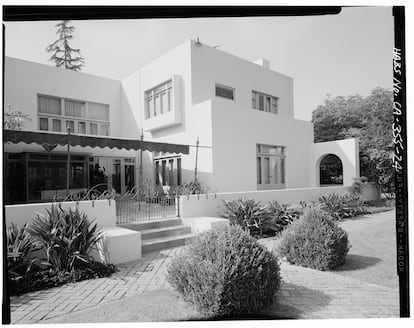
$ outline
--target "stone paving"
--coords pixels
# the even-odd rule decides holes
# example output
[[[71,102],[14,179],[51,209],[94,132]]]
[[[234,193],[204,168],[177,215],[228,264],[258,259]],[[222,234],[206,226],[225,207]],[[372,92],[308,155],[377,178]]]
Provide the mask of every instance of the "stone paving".
[[[389,287],[346,276],[339,275],[334,272],[325,272],[294,266],[282,261],[281,265],[282,285],[276,297],[276,306],[282,315],[297,318],[340,318],[399,317],[399,292],[397,287]],[[181,248],[174,248],[148,254],[139,261],[118,266],[118,272],[110,277],[84,281],[37,292],[28,293],[21,296],[11,298],[11,318],[13,324],[40,323],[44,320],[64,316],[68,314],[127,298],[133,295],[142,294],[155,289],[171,289],[165,278],[166,265],[171,258]]]

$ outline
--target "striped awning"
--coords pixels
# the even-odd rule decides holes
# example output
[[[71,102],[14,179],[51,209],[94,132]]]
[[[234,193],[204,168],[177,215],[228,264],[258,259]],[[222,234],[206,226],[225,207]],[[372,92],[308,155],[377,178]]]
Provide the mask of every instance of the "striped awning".
[[[22,142],[28,144],[35,143],[41,145],[59,145],[63,146],[68,144],[68,138],[70,146],[92,147],[107,148],[105,147],[130,150],[137,150],[160,151],[170,153],[174,153],[189,154],[189,145],[174,144],[145,141],[138,139],[133,139],[115,138],[96,136],[95,137],[75,134],[70,134],[69,139],[67,134],[51,133],[46,132],[30,131],[7,130],[3,130],[3,142],[10,142],[16,144]]]

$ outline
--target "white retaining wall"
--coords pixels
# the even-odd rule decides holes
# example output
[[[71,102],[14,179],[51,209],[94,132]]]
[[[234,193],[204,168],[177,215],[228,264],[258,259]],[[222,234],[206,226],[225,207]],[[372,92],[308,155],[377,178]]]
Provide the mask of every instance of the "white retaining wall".
[[[90,221],[96,219],[98,228],[111,227],[116,227],[116,204],[114,200],[97,200],[93,201],[67,202],[60,203],[63,209],[70,208],[75,209],[77,203],[78,204],[80,213],[85,213]],[[21,227],[27,222],[31,222],[37,215],[37,213],[46,214],[46,209],[50,210],[52,205],[53,204],[60,204],[58,203],[38,203],[12,205],[5,205],[5,212],[6,226],[10,226],[12,222]]]
[[[301,201],[317,201],[320,196],[324,194],[326,195],[335,192],[338,194],[343,194],[351,191],[350,187],[322,187],[320,188],[284,189],[284,190],[257,191],[232,193],[224,193],[197,195],[182,196],[180,202],[180,211],[182,218],[206,216],[213,217],[219,215],[223,208],[222,204],[222,200],[226,200],[228,201],[243,198],[251,198],[266,204],[270,201],[276,200],[281,204],[289,204],[298,203]]]

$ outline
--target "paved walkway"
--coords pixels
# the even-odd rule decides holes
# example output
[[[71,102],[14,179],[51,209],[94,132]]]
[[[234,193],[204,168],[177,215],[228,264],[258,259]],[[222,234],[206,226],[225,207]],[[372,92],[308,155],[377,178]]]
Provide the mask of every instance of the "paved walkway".
[[[348,273],[344,274],[340,272],[324,272],[295,266],[282,262],[281,266],[282,286],[276,296],[277,301],[271,310],[273,314],[278,312],[282,317],[303,318],[355,318],[378,317],[399,317],[399,298],[398,287],[393,283],[388,285],[368,282],[373,266],[363,266],[353,271],[359,271],[357,275],[351,277]],[[111,277],[84,281],[42,291],[25,294],[19,297],[11,297],[12,323],[22,324],[29,323],[39,323],[43,320],[54,318],[56,323],[60,318],[68,314],[89,309],[157,289],[171,289],[165,279],[166,265],[171,258],[180,248],[173,249],[150,253],[137,262],[126,264],[118,267],[119,271]],[[349,223],[349,233],[352,241],[353,231],[370,231],[373,225],[368,224],[367,220],[360,219]],[[371,218],[374,225],[380,221],[393,222],[393,211],[380,214],[378,222]],[[375,243],[372,233],[368,239]],[[385,258],[391,252],[385,249]]]

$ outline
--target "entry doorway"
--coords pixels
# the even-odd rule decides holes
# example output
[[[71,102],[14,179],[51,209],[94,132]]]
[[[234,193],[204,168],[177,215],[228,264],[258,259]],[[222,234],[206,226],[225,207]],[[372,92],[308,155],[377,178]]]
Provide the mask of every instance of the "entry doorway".
[[[91,157],[89,165],[89,182],[90,188],[100,185],[98,188],[101,192],[105,190],[109,191],[114,190],[118,194],[123,194],[132,189],[135,185],[135,158],[94,157]]]

